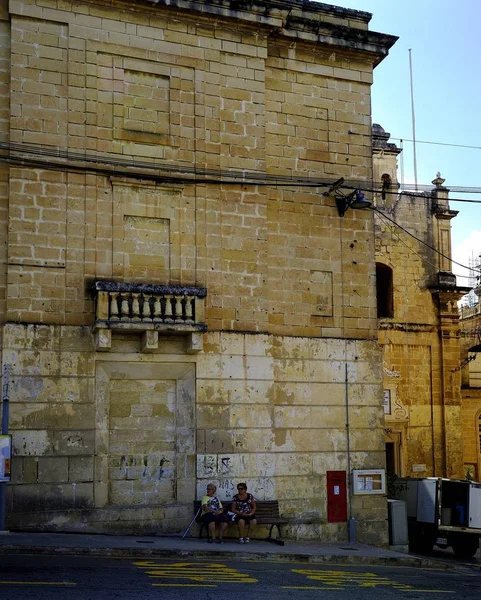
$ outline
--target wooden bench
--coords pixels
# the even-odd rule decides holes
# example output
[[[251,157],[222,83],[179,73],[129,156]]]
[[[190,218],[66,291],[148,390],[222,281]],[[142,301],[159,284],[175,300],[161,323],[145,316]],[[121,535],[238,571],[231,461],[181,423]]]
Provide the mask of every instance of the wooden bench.
[[[258,525],[270,525],[269,534],[267,538],[267,541],[281,545],[285,543],[282,539],[280,526],[289,522],[288,520],[280,517],[279,510],[279,504],[277,500],[265,501],[256,500],[256,518]],[[201,519],[201,515],[200,511],[195,521],[200,524],[199,538],[201,538],[205,526]],[[194,501],[194,514],[197,514],[201,506],[201,501]],[[273,539],[272,535],[273,527],[277,528],[278,537]],[[229,506],[229,502],[223,502],[224,508],[228,510]]]

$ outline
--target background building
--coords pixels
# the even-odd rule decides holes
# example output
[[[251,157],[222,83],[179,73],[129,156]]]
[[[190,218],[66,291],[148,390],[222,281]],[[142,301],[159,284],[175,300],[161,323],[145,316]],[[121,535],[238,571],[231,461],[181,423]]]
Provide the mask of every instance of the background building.
[[[469,289],[458,287],[451,271],[451,248],[450,221],[458,213],[449,208],[448,191],[439,173],[434,181],[432,192],[400,192],[397,176],[397,157],[401,150],[389,140],[390,135],[378,125],[373,125],[374,186],[384,190],[376,196],[375,236],[376,242],[377,305],[379,321],[378,335],[383,351],[383,375],[387,469],[388,473],[407,476],[432,476],[463,478],[463,421],[461,395],[460,331],[457,301]]]
[[[480,278],[479,273],[481,269],[481,255],[472,264],[478,275],[470,283],[474,286],[469,294],[470,302],[460,308],[462,385],[463,429],[464,467],[464,477],[479,481],[481,477],[481,305],[479,301],[481,294]]]
[[[64,0],[1,1],[2,79],[1,107],[3,274],[1,279],[2,359],[10,367],[11,419],[14,482],[8,487],[8,527],[15,529],[137,533],[181,531],[192,517],[192,501],[214,480],[223,499],[230,499],[239,479],[260,499],[278,499],[291,537],[345,539],[348,515],[358,520],[358,540],[370,543],[386,543],[386,500],[382,494],[353,496],[340,519],[327,519],[326,473],[353,469],[384,469],[385,447],[381,358],[377,338],[373,212],[350,209],[341,218],[335,201],[342,189],[325,194],[340,177],[345,179],[343,195],[372,178],[370,95],[373,69],[397,38],[368,31],[369,14],[308,2],[232,2],[228,0],[184,2]],[[427,408],[412,419],[423,429],[431,406],[427,397]],[[449,405],[436,388],[436,404]],[[418,453],[412,462],[430,461]]]

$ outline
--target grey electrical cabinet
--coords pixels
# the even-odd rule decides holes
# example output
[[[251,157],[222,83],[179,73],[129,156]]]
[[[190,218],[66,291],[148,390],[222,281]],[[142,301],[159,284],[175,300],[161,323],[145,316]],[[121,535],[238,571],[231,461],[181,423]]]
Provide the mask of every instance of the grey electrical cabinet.
[[[393,546],[404,545],[408,545],[407,505],[405,501],[399,500],[388,499],[388,509],[389,531],[389,544]]]

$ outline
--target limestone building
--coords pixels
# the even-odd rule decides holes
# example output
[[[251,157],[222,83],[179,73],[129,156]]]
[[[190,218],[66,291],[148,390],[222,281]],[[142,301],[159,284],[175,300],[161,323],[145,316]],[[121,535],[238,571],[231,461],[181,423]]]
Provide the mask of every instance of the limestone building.
[[[370,94],[373,68],[386,56],[396,38],[368,30],[369,14],[306,1],[160,0],[0,0],[2,59],[1,129],[2,275],[2,361],[9,368],[10,420],[14,454],[7,500],[7,526],[12,529],[164,534],[181,532],[192,518],[193,500],[200,497],[208,481],[216,482],[221,499],[231,499],[237,481],[244,480],[259,499],[279,499],[281,514],[289,520],[286,536],[346,540],[348,516],[356,520],[358,541],[386,543],[386,496],[367,493],[341,499],[340,515],[328,515],[328,473],[341,472],[341,492],[351,470],[385,468],[385,444],[381,362],[377,333],[373,212],[349,207],[341,218],[337,204],[372,177]],[[430,411],[415,414],[421,428]]]
[[[462,423],[463,439],[464,477],[478,481],[481,479],[481,304],[479,300],[481,293],[481,255],[474,263],[474,271],[477,275],[474,282],[474,288],[470,295],[473,301],[470,306],[464,306],[460,308],[461,349],[462,401],[462,411],[463,419]]]
[[[461,396],[461,360],[460,329],[457,302],[469,289],[457,286],[451,267],[451,246],[450,223],[457,213],[449,207],[448,191],[441,176],[437,175],[431,190],[399,193],[397,174],[397,157],[401,150],[389,140],[390,134],[378,125],[373,125],[374,187],[381,190],[376,196],[375,226],[378,318],[379,322],[378,334],[383,353],[383,379],[386,445],[386,466],[388,474],[419,477],[432,476],[463,478],[463,416]]]

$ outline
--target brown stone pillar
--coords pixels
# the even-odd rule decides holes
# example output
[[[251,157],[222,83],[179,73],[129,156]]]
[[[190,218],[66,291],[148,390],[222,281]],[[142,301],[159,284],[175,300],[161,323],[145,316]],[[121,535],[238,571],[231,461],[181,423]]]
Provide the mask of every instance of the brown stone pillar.
[[[449,190],[443,186],[444,180],[438,172],[436,179],[432,182],[435,187],[432,191],[432,206],[436,254],[438,265],[437,284],[431,290],[438,306],[440,345],[440,369],[441,385],[440,394],[442,431],[434,431],[434,440],[440,440],[444,450],[435,447],[436,467],[439,463],[440,472],[436,468],[436,475],[452,478],[463,478],[463,449],[461,407],[460,332],[457,302],[469,290],[457,286],[455,276],[451,271],[451,229],[450,222],[459,212],[450,209],[448,196]],[[444,454],[444,461],[440,460]]]
[[[464,293],[455,288],[451,290],[444,290],[438,289],[435,294],[439,307],[440,329],[440,362],[441,390],[442,432],[435,432],[434,438],[441,441],[444,448],[444,468],[441,473],[436,469],[436,475],[451,478],[463,478],[463,448],[461,410],[461,385],[460,354],[459,315],[457,308],[457,302]],[[438,457],[440,452],[436,451],[434,456]]]

